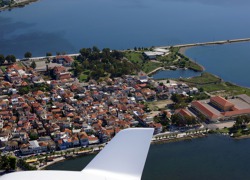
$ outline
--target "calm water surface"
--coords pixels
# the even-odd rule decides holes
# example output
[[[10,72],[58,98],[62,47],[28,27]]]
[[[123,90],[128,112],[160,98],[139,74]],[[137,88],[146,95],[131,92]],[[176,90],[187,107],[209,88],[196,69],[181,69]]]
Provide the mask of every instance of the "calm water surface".
[[[31,51],[34,56],[45,55],[46,52],[65,52],[72,53],[76,52],[83,47],[90,47],[97,44],[100,48],[107,47],[121,49],[132,48],[136,46],[169,45],[175,44],[196,42],[237,38],[250,37],[250,13],[249,9],[250,5],[250,1],[246,0],[222,0],[218,1],[214,0],[206,1],[208,0],[69,0],[41,0],[23,8],[19,8],[8,11],[4,11],[0,13],[0,53],[7,54],[14,54],[19,57],[23,57],[23,54],[27,51]]]
[[[177,70],[165,70],[159,71],[152,75],[152,78],[157,80],[158,79],[176,78],[186,78],[191,77],[198,76],[202,73],[198,72],[197,72],[190,70],[185,70],[179,69]]]
[[[199,63],[205,67],[206,71],[214,74],[222,78],[223,80],[235,83],[242,86],[250,87],[250,78],[249,80],[250,74],[250,42],[246,43],[239,43],[223,45],[215,46],[205,46],[188,49],[185,54],[195,60]]]
[[[226,179],[230,180],[241,179],[248,179],[250,175],[250,168],[249,164],[250,158],[249,154],[250,148],[250,139],[238,140],[234,140],[228,137],[215,135],[211,135],[206,138],[196,139],[191,141],[187,141],[154,145],[151,146],[144,170],[142,180],[153,180],[151,179],[164,180],[168,179],[177,180],[189,179],[196,180],[217,180]],[[73,170],[80,171],[89,163],[94,156],[87,156],[55,164],[49,167],[50,170]]]

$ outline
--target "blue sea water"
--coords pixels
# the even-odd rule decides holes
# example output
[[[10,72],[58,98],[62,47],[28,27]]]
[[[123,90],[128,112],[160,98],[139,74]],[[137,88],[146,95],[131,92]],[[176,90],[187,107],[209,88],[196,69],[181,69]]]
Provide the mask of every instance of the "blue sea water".
[[[205,0],[69,0],[42,0],[22,8],[17,8],[10,11],[4,11],[0,13],[0,53],[6,54],[14,54],[18,57],[22,58],[26,51],[31,51],[34,56],[38,56],[45,55],[46,52],[62,52],[73,53],[78,52],[81,47],[90,47],[95,45],[101,48],[106,47],[121,49],[132,48],[136,46],[147,47],[161,45],[172,45],[176,44],[207,41],[228,39],[250,37],[250,13],[249,9],[250,5],[250,1],[246,0],[222,0],[218,1],[212,0],[209,1]]]
[[[250,78],[249,80],[250,72],[250,43],[249,42],[245,43],[240,43],[230,44],[215,46],[205,46],[192,48],[187,50],[185,54],[189,57],[196,61],[200,64],[204,66],[206,71],[214,74],[218,76],[224,80],[246,87],[250,87]]]
[[[164,180],[168,179],[175,180],[181,180],[185,179],[196,180],[218,180],[225,179],[229,180],[242,179],[248,179],[250,175],[250,167],[248,166],[250,145],[250,139],[236,140],[229,137],[215,135],[211,135],[206,138],[197,139],[190,141],[186,141],[162,144],[155,145],[151,145],[150,149],[141,180]],[[48,167],[49,170],[69,170],[80,171],[91,161],[94,156],[87,156],[65,161]]]
[[[137,46],[143,47],[189,43],[250,37],[250,0],[244,0],[129,0],[41,0],[23,8],[17,8],[10,11],[0,12],[0,54],[14,54],[21,59],[26,51],[31,51],[34,56],[43,56],[47,52],[59,52],[76,53],[81,48],[95,45],[101,48],[108,47],[115,49],[125,49]],[[143,180],[154,179],[248,179],[250,170],[248,165],[250,140],[235,141],[227,138],[213,136],[204,139],[200,139],[190,142],[173,143],[153,146],[150,151],[143,175]],[[215,74],[228,81],[250,87],[249,78],[249,43],[239,43],[231,45],[200,47],[190,49],[185,53],[204,66],[206,70]],[[84,161],[87,165],[90,157],[66,162],[50,167],[56,169],[81,170]],[[167,78],[171,75],[162,75]]]

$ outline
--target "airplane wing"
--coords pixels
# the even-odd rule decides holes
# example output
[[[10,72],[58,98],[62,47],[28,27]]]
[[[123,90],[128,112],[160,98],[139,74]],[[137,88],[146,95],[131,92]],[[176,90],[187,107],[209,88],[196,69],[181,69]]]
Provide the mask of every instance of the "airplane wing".
[[[150,128],[134,128],[130,129],[126,129],[118,133],[106,147],[81,171],[84,173],[95,173],[97,172],[101,174],[105,175],[109,174],[109,176],[113,176],[120,180],[125,179],[133,179],[137,180],[141,179],[141,177],[144,166],[149,148],[154,129]]]
[[[57,179],[64,180],[125,180],[140,180],[152,137],[154,129],[150,128],[133,128],[124,130],[118,133],[105,147],[81,172],[71,171],[26,171],[11,173],[0,177],[0,180],[12,180],[16,179],[21,180],[33,179],[38,180],[53,180]]]

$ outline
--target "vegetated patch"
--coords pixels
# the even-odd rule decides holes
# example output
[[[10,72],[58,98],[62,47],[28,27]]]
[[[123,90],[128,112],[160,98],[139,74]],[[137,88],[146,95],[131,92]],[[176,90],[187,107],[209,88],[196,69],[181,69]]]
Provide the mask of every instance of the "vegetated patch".
[[[243,87],[233,84],[229,82],[224,82],[223,80],[216,76],[212,74],[205,72],[200,75],[202,76],[197,76],[192,78],[180,79],[180,80],[195,86],[199,88],[203,88],[203,90],[208,92],[210,93],[212,92],[223,91],[223,94],[226,95],[233,96],[241,94],[245,94],[250,95],[250,89],[245,87]]]
[[[221,78],[217,77],[212,74],[205,72],[204,72],[199,76],[198,76],[190,78],[183,78],[179,80],[192,84],[197,85],[217,84],[222,82]]]

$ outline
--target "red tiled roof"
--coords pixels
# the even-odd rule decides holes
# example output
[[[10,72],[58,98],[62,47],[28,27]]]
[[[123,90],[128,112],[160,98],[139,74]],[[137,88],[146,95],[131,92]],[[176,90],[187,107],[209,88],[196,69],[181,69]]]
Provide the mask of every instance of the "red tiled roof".
[[[238,115],[250,114],[250,109],[244,109],[242,110],[238,110],[225,112],[221,113],[222,115],[226,117]]]
[[[64,74],[60,74],[59,77],[60,80],[64,79],[68,79],[71,78],[71,75],[68,73]]]
[[[185,116],[192,117],[191,113],[186,110],[187,109],[179,109],[179,111],[178,109],[176,113],[178,113],[182,115],[183,116]]]
[[[74,61],[74,59],[72,57],[68,56],[57,56],[56,58],[57,60],[62,59],[67,62],[69,63]]]
[[[219,96],[214,96],[216,97],[212,97],[211,96],[210,101],[213,101],[219,104],[224,107],[227,107],[234,106],[234,104]]]
[[[215,114],[206,107],[201,103],[199,101],[195,101],[191,103],[192,105],[192,106],[196,107],[199,111],[208,117],[212,119],[214,118],[218,118],[219,116]]]

